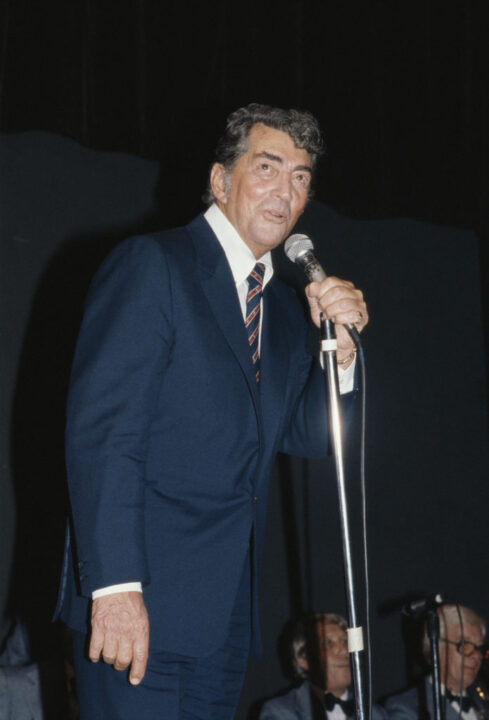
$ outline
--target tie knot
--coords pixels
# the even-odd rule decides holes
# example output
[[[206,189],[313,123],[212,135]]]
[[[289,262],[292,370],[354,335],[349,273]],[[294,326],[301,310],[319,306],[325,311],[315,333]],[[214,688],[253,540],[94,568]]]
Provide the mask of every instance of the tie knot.
[[[467,712],[472,706],[474,704],[472,700],[469,696],[465,695],[461,697],[452,693],[448,688],[445,688],[447,698],[450,703],[457,702],[461,708],[462,712]]]
[[[263,283],[264,275],[265,271],[265,267],[264,263],[259,262],[255,264],[255,265],[247,279],[248,280],[249,288],[251,289],[257,286],[262,287]]]

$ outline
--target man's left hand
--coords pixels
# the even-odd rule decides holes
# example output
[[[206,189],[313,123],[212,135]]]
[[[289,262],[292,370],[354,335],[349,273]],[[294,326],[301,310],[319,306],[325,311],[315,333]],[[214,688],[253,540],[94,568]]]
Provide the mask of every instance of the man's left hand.
[[[142,593],[133,591],[123,591],[102,596],[94,599],[92,605],[91,635],[88,655],[92,662],[98,662],[101,655],[105,663],[113,665],[114,669],[120,671],[124,670],[130,666],[129,679],[131,684],[138,685],[144,677],[148,657],[149,635],[149,621]]]

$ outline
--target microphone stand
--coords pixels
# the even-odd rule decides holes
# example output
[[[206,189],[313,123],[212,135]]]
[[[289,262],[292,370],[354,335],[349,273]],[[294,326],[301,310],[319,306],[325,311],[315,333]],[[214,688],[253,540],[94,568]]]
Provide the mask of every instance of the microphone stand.
[[[434,720],[442,720],[441,697],[439,654],[438,641],[440,634],[439,617],[435,606],[431,606],[426,612],[427,633],[430,641],[432,661],[433,685],[433,695]]]
[[[358,626],[355,598],[353,565],[352,561],[348,509],[345,487],[342,432],[339,385],[336,358],[337,342],[333,324],[321,314],[320,324],[321,336],[321,356],[323,370],[327,376],[329,392],[329,404],[330,432],[334,453],[339,501],[339,510],[342,538],[345,584],[349,626],[347,630],[349,654],[351,658],[356,716],[356,720],[367,720],[362,660],[362,653],[364,649],[363,628]]]

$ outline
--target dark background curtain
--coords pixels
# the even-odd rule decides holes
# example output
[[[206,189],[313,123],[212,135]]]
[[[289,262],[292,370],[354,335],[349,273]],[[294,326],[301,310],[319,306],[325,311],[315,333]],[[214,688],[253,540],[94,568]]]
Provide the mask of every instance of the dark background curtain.
[[[488,51],[484,2],[463,4],[299,1],[199,4],[152,0],[29,3],[25,0],[0,0],[0,129],[7,137],[0,170],[0,227],[2,235],[2,328],[13,352],[5,351],[2,480],[2,574],[7,575],[11,560],[13,484],[20,532],[15,563],[28,567],[35,551],[37,584],[44,584],[37,616],[47,617],[53,597],[64,502],[62,459],[62,410],[70,355],[86,282],[100,258],[117,239],[136,230],[185,222],[198,212],[212,151],[228,111],[252,101],[308,108],[320,118],[329,148],[317,182],[316,197],[326,205],[311,205],[303,226],[317,237],[325,267],[366,287],[375,319],[366,337],[370,371],[370,463],[374,621],[374,691],[383,695],[412,679],[412,646],[405,651],[401,635],[412,636],[396,615],[382,615],[379,610],[405,595],[443,590],[487,615],[487,449],[483,312],[487,312],[488,239]],[[284,621],[308,608],[344,609],[334,490],[319,483],[328,466],[281,459],[271,485],[271,515],[263,581],[264,660],[251,664],[239,715],[244,718],[251,704],[285,685],[275,648]],[[80,143],[95,154],[47,135],[16,135],[31,130],[49,131]],[[26,246],[20,234],[10,246],[19,222],[37,242]],[[32,517],[45,544],[28,541]],[[301,280],[277,258],[280,271],[296,284]],[[475,233],[437,228],[426,223],[472,229]],[[129,153],[153,162],[105,154]],[[401,216],[423,221],[384,220]],[[463,348],[456,354],[453,332]],[[53,399],[47,419],[43,409]]]
[[[165,171],[165,214],[179,218],[197,208],[211,149],[228,111],[252,101],[309,108],[318,115],[325,130],[329,151],[319,184],[320,199],[362,217],[403,215],[480,229],[487,226],[489,52],[485,2],[441,3],[430,0],[405,4],[382,1],[333,3],[322,0],[252,0],[244,5],[218,0],[212,3],[191,3],[172,0],[127,0],[121,4],[107,0],[50,0],[38,4],[22,0],[1,0],[0,129],[6,133],[39,128],[66,135],[96,150],[128,152],[162,162]]]
[[[352,216],[367,218],[404,216],[474,229],[480,238],[483,270],[489,265],[489,137],[489,47],[487,40],[486,4],[480,0],[442,3],[431,0],[406,4],[383,1],[334,3],[323,0],[251,0],[245,5],[216,0],[212,3],[150,0],[79,0],[33,3],[28,0],[0,0],[0,130],[7,133],[36,129],[63,134],[93,149],[132,153],[162,163],[161,206],[166,226],[183,222],[198,211],[212,150],[228,112],[251,101],[308,108],[318,116],[324,129],[329,151],[318,180],[317,198]]]

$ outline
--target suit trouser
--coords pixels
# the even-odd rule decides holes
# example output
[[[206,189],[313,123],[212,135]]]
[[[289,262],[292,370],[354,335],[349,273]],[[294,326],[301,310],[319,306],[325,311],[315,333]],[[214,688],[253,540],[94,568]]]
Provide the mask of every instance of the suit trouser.
[[[73,632],[73,637],[76,678],[81,720],[232,720],[239,700],[246,668],[250,643],[250,571],[248,558],[234,606],[225,644],[210,655],[194,658],[165,652],[151,647],[146,673],[140,686],[131,686],[127,680],[128,671],[120,672],[101,662],[94,664],[89,661],[86,654],[87,636],[78,632]]]

